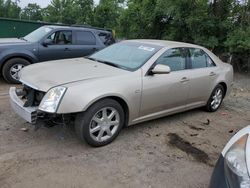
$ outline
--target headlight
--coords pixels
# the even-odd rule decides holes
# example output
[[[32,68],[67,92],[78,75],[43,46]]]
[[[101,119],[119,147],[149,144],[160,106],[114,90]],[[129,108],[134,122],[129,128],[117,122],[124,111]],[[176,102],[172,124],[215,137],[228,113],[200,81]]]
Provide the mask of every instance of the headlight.
[[[66,88],[64,87],[58,86],[60,87],[56,87],[49,90],[43,98],[39,106],[39,110],[51,113],[55,113],[57,110],[59,104],[61,100],[61,99],[66,91]]]
[[[227,174],[228,180],[229,185],[230,183],[230,187],[250,188],[250,180],[249,173],[247,168],[246,155],[246,145],[248,137],[248,134],[239,139],[228,151],[225,156],[225,170]]]

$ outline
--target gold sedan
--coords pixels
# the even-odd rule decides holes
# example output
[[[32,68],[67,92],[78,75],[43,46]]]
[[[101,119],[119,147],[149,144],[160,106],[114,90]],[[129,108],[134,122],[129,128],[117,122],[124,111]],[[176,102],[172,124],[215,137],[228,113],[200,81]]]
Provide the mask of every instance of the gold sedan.
[[[86,58],[66,59],[27,66],[20,73],[20,81],[24,85],[23,89],[17,89],[13,87],[10,90],[10,100],[13,110],[28,122],[35,124],[39,121],[52,122],[55,124],[62,124],[74,121],[76,132],[80,139],[84,140],[89,144],[93,146],[102,146],[111,142],[117,137],[123,126],[127,126],[195,108],[204,106],[207,111],[213,112],[217,110],[220,106],[224,97],[230,92],[233,79],[233,70],[231,65],[224,63],[210,51],[203,47],[191,44],[177,42],[156,40],[130,40],[117,43],[98,52]]]

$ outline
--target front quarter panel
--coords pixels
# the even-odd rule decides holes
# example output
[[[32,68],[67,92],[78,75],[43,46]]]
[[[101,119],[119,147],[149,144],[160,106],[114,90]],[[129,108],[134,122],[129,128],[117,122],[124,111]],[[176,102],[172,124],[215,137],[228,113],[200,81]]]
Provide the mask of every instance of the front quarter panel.
[[[62,99],[57,112],[59,114],[73,113],[85,111],[94,103],[99,100],[103,98],[110,97],[118,97],[122,99],[126,102],[129,109],[129,122],[137,117],[138,117],[140,107],[141,89],[141,69],[134,72],[129,72],[123,75],[104,78],[99,78],[92,80],[86,80],[64,85],[68,89]]]
[[[25,45],[19,45],[19,46],[8,49],[1,51],[0,56],[0,66],[8,59],[12,57],[23,57],[28,59],[31,60],[32,64],[34,62],[38,62],[37,55],[38,51],[37,48],[37,44],[35,43],[31,43],[33,44]]]

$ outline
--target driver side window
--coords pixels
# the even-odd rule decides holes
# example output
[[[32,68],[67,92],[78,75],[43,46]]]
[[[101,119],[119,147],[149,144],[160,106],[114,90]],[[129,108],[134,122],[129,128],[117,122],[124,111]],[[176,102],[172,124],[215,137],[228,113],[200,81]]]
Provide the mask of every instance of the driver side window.
[[[57,45],[65,45],[72,44],[72,31],[56,31],[56,32],[50,35],[47,39],[51,40],[52,42],[52,44]]]
[[[182,52],[180,48],[172,48],[174,49],[170,49],[163,53],[156,62],[156,64],[160,64],[169,66],[171,70],[171,71],[175,71],[184,70],[186,67],[186,61],[185,56]]]

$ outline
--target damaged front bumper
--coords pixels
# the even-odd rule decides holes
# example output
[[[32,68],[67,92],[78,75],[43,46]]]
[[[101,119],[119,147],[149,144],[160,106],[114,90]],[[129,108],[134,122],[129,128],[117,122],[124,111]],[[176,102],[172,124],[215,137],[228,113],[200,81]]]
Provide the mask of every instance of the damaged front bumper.
[[[26,103],[23,101],[17,96],[16,91],[16,87],[11,87],[9,91],[10,100],[10,104],[15,113],[16,113],[21,117],[28,122],[32,124],[36,124],[37,120],[37,111],[38,107],[24,107],[24,103]]]
[[[68,123],[75,120],[74,119],[75,115],[73,114],[63,114],[49,113],[43,112],[38,109],[38,107],[43,96],[43,94],[39,91],[32,91],[32,89],[25,90],[23,89],[18,89],[15,87],[11,87],[9,91],[10,100],[10,104],[14,112],[17,114],[26,121],[34,125],[35,125],[35,130],[36,130],[43,125],[47,127],[51,127],[55,125],[60,125]]]

